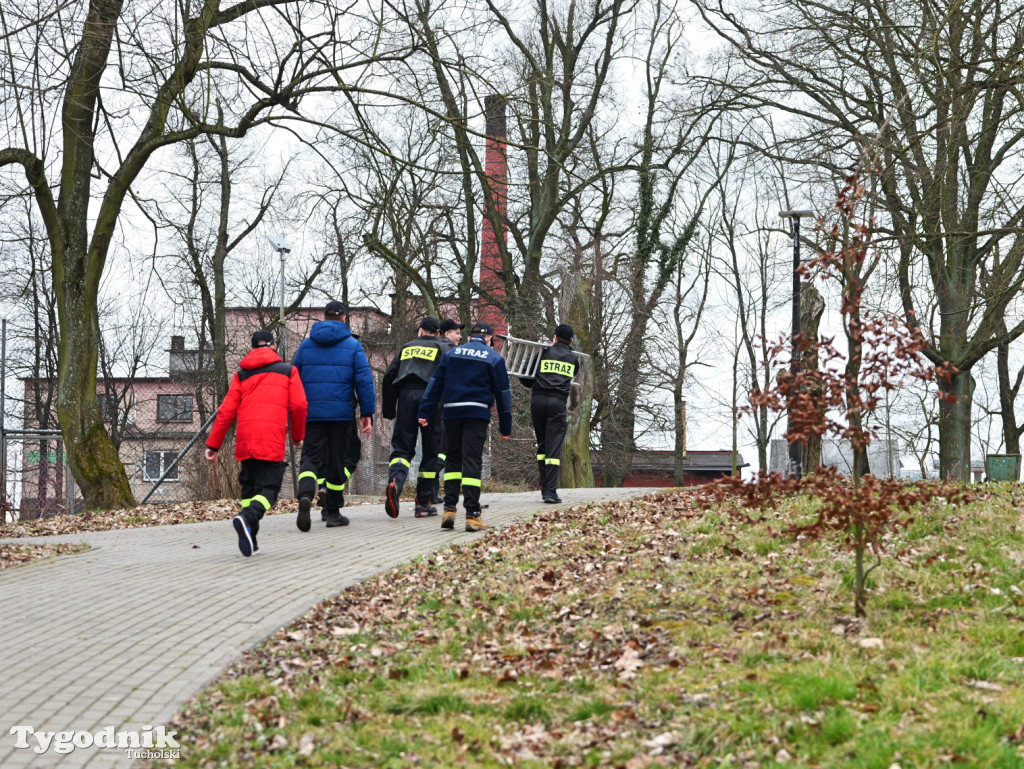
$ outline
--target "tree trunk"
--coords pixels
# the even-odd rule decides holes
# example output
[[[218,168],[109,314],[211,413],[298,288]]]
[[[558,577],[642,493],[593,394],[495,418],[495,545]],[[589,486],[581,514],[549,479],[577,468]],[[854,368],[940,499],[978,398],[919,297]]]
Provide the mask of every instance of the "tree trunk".
[[[613,401],[612,409],[602,427],[603,481],[605,487],[621,486],[630,472],[635,448],[634,435],[636,416],[636,407],[644,348],[643,343],[649,317],[648,306],[654,304],[656,299],[645,304],[642,295],[635,294],[630,307],[634,312],[631,325],[624,343],[624,353],[617,391]]]
[[[611,411],[602,426],[603,487],[620,487],[630,471],[635,447],[634,440],[635,414],[641,357],[641,348],[640,341],[632,341],[632,333],[627,340],[617,395],[614,399]]]
[[[220,213],[216,246],[213,254],[214,300],[213,334],[216,405],[220,404],[226,395],[230,385],[229,375],[227,367],[226,332],[226,294],[224,274],[224,268],[228,252],[228,230],[232,188],[227,141],[226,137],[220,136],[219,143],[213,142],[220,161],[220,169],[219,180],[221,192]],[[201,380],[205,379],[206,372],[202,370],[199,374]],[[294,351],[286,351],[282,350],[282,354],[294,354]],[[282,340],[286,337],[282,328]]]
[[[947,379],[940,378],[939,385],[940,392],[944,396],[939,405],[939,434],[940,474],[943,479],[966,483],[970,481],[971,447],[971,419],[975,381],[969,370],[960,372]]]
[[[825,301],[812,282],[804,282],[801,291],[801,333],[804,338],[810,340],[815,346],[804,351],[802,357],[802,366],[804,371],[817,371],[819,367],[819,358],[816,345],[819,340],[819,331],[820,321],[825,309]],[[822,439],[820,435],[812,434],[808,438],[803,450],[803,470],[805,474],[812,473],[822,465]],[[811,394],[817,405],[822,400],[821,386],[811,385]]]
[[[563,448],[559,485],[563,488],[592,488],[594,484],[594,477],[590,454],[590,424],[593,407],[593,373],[589,358],[581,358],[581,371],[578,380],[581,384],[578,403],[569,402],[572,407],[568,414],[568,427]]]
[[[673,390],[675,431],[674,450],[674,482],[677,487],[685,486],[686,433],[686,402],[683,397],[681,381],[677,381]]]
[[[1009,342],[1004,342],[997,347],[997,364],[999,388],[1000,410],[1003,437],[1006,454],[1020,454],[1020,439],[1022,431],[1016,420],[1015,403],[1021,382],[1019,375],[1015,386],[1010,384],[1009,365]]]
[[[864,557],[866,546],[864,539],[864,523],[855,523],[854,528],[855,572],[855,616],[861,618],[866,616],[866,609],[867,593],[866,584],[867,576],[864,564]]]
[[[99,331],[95,300],[86,299],[84,284],[65,285],[62,293],[60,374],[58,388],[57,411],[70,467],[82,492],[87,509],[106,509],[135,506],[135,502],[126,473],[102,421],[96,397],[96,374]]]
[[[580,372],[576,376],[581,388],[574,388],[568,404],[568,426],[563,449],[560,476],[560,486],[564,488],[592,488],[594,484],[593,468],[590,453],[590,431],[593,408],[594,380],[593,358],[580,358]],[[576,334],[575,347],[582,351],[593,350],[593,345],[589,334],[590,292],[587,283],[577,270],[570,274],[568,270],[562,274],[562,316],[573,328]]]

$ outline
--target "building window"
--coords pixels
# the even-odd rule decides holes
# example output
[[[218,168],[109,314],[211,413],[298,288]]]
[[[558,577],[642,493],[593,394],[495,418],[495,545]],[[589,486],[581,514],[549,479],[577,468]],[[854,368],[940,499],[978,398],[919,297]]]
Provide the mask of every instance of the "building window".
[[[149,481],[157,481],[174,460],[178,453],[177,451],[145,451],[145,457],[143,479]],[[175,466],[168,475],[165,481],[175,481],[179,480],[179,467]]]
[[[191,423],[193,419],[193,395],[157,395],[157,422],[182,422]]]

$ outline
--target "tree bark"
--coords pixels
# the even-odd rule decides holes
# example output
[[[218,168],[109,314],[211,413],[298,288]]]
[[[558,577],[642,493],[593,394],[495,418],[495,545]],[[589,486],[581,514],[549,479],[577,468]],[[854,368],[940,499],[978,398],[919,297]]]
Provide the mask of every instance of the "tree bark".
[[[962,371],[946,379],[940,379],[939,384],[940,393],[944,396],[939,406],[939,438],[940,474],[943,479],[968,483],[970,479],[971,449],[971,419],[975,381],[970,371]]]
[[[594,377],[592,359],[588,356],[580,359],[580,371],[575,379],[581,387],[574,388],[568,404],[568,426],[563,448],[560,478],[560,486],[564,488],[590,488],[595,485],[590,450],[590,428],[593,409]],[[576,334],[575,346],[579,349],[594,349],[589,334],[590,292],[585,280],[577,271],[571,274],[568,270],[563,272],[562,285],[564,301],[561,308],[562,315],[573,328]]]
[[[1020,440],[1024,427],[1018,425],[1015,412],[1015,404],[1024,376],[1024,367],[1018,371],[1015,382],[1011,385],[1009,369],[1009,342],[1003,342],[997,349],[997,367],[999,387],[1000,411],[1005,452],[1009,454],[1020,454]]]
[[[57,414],[65,442],[69,464],[82,492],[88,508],[105,509],[134,506],[135,502],[125,470],[102,421],[96,397],[96,372],[100,333],[96,311],[96,295],[85,287],[65,284],[60,293],[62,311],[60,315],[61,334],[60,369],[57,404]]]
[[[812,282],[804,282],[801,291],[801,334],[815,345],[819,340],[819,331],[820,321],[825,309],[825,301]],[[822,465],[822,439],[820,435],[810,435],[804,448],[803,469],[805,473],[812,473]],[[814,346],[803,353],[802,364],[804,371],[817,371],[819,367],[818,348]],[[818,385],[811,393],[816,402],[820,402],[822,394]]]

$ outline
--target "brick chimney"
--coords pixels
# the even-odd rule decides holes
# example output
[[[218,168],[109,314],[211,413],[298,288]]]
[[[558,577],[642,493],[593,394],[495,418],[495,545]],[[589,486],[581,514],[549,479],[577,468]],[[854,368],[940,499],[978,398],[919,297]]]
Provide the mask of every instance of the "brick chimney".
[[[502,278],[502,263],[498,240],[503,244],[508,243],[505,222],[507,214],[507,140],[506,105],[504,97],[496,95],[485,96],[486,131],[487,139],[486,146],[485,169],[501,220],[500,232],[495,233],[490,220],[485,216],[483,220],[482,229],[479,285],[482,293],[477,312],[477,319],[485,321],[492,325],[497,333],[504,334],[508,332],[507,318],[502,310],[493,302],[488,300],[488,296],[501,303],[505,301],[505,290]]]

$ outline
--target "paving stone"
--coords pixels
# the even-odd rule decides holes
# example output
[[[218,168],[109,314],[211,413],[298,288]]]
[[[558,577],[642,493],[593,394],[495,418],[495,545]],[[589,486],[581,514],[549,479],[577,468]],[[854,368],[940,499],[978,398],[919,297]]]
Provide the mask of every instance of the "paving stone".
[[[269,515],[261,521],[259,555],[246,559],[238,553],[236,536],[229,521],[43,537],[15,541],[88,542],[93,548],[86,553],[51,559],[0,572],[0,626],[5,629],[4,653],[0,657],[0,767],[126,767],[131,763],[123,751],[89,748],[62,755],[15,749],[11,726],[29,724],[37,731],[97,731],[106,726],[139,731],[157,715],[167,718],[248,649],[346,587],[422,554],[487,536],[463,532],[461,511],[454,532],[440,530],[440,518],[415,519],[408,503],[397,520],[388,518],[379,504],[347,508],[351,526],[327,530],[315,515],[312,532],[298,532],[293,515]],[[536,493],[484,495],[483,520],[495,528],[526,520],[545,507]],[[564,504],[607,501],[645,493],[643,489],[562,489]]]

